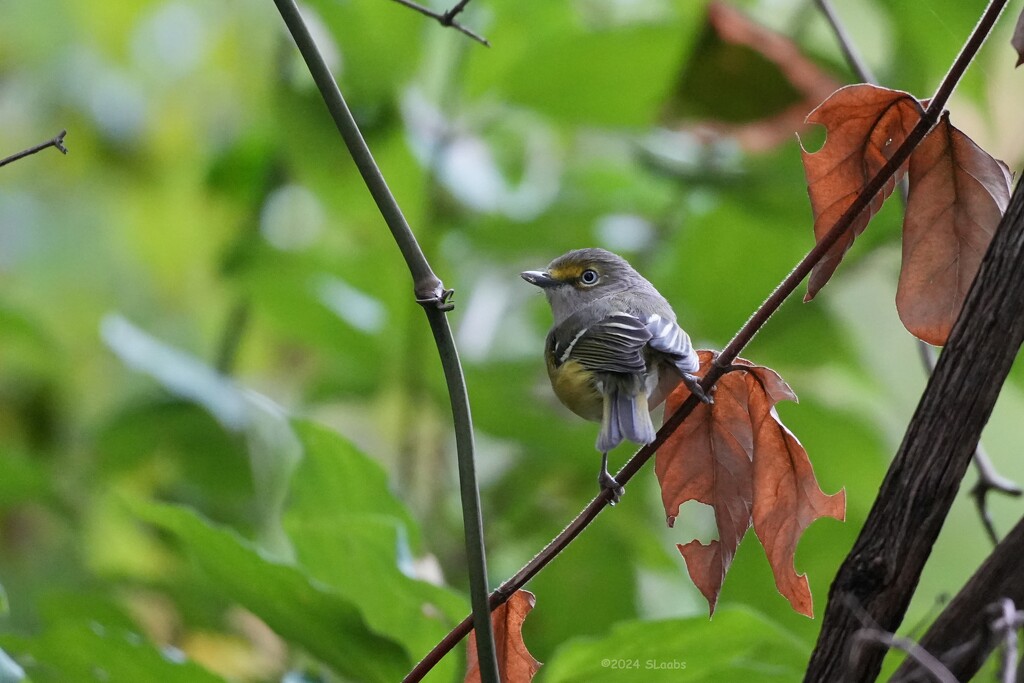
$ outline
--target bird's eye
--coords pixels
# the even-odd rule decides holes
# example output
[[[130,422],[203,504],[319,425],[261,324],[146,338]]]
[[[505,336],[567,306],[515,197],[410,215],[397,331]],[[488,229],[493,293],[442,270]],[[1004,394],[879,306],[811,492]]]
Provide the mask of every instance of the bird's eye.
[[[591,269],[587,269],[583,271],[580,277],[581,284],[590,285],[596,284],[599,278],[598,274],[595,270]]]

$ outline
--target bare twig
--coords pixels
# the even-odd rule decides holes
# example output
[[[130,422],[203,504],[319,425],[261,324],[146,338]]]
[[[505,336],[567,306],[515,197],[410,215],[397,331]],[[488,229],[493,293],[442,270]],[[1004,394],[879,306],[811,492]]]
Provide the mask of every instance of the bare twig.
[[[862,82],[867,83],[877,84],[877,80],[866,63],[860,55],[831,4],[830,0],[815,0],[818,6],[830,25],[837,38],[840,47],[848,64]]]
[[[64,130],[51,139],[5,158],[0,159],[0,167],[36,153],[50,147],[54,147],[62,153],[66,155],[68,151],[63,142],[68,131]]]
[[[854,634],[855,649],[851,651],[851,656],[858,652],[860,644],[867,641],[878,643],[888,648],[895,648],[903,651],[912,659],[922,666],[933,678],[941,683],[959,683],[958,679],[938,660],[910,638],[901,637],[885,631],[872,628],[863,628]]]
[[[716,359],[700,384],[705,391],[709,391],[771,316],[796,289],[814,266],[840,238],[888,180],[905,161],[938,119],[953,90],[990,31],[1006,0],[993,0],[939,86],[922,118],[892,155],[889,160],[864,187],[848,209],[751,316]],[[491,609],[496,608],[546,566],[592,522],[608,503],[608,492],[603,492],[596,497],[539,553],[518,572],[490,595]],[[616,480],[623,486],[644,466],[654,453],[696,407],[699,402],[692,394],[665,422],[653,442],[639,449],[615,475]],[[439,642],[403,680],[407,683],[418,681],[469,632],[468,616]]]
[[[1020,497],[1024,491],[1017,483],[1004,477],[996,471],[987,453],[980,444],[974,455],[974,463],[978,472],[978,480],[970,492],[974,498],[983,522],[993,542],[999,542],[986,506],[986,497],[989,491],[995,491],[1013,497]]]
[[[1024,611],[1017,611],[1013,599],[1003,598],[998,604],[1000,615],[991,625],[991,630],[1002,637],[1004,650],[1001,668],[1001,683],[1016,683],[1018,652],[1018,639],[1017,632],[1024,620]]]
[[[354,162],[403,255],[412,276],[416,301],[423,306],[439,352],[453,412],[473,621],[476,632],[481,676],[483,683],[495,683],[499,681],[489,602],[482,518],[475,467],[473,426],[464,376],[451,330],[445,313],[453,307],[450,300],[452,293],[433,272],[397,202],[387,185],[336,82],[301,16],[294,0],[275,0],[275,4],[305,61]]]
[[[889,648],[897,648],[904,652],[940,683],[959,683],[957,679],[941,661],[912,639],[898,636],[880,627],[866,610],[851,596],[847,596],[846,601],[848,609],[857,616],[862,626],[858,631],[854,633],[849,654],[850,666],[853,668],[862,650],[862,644],[866,642],[874,642]]]
[[[445,25],[451,25],[452,22],[465,8],[469,4],[470,0],[460,0],[457,4],[447,11],[446,11],[442,17],[442,23]]]
[[[862,626],[854,635],[849,657],[851,667],[855,666],[855,662],[860,655],[862,642],[874,642],[889,648],[897,648],[904,652],[940,683],[958,683],[958,680],[941,661],[912,639],[898,636],[880,627],[863,607],[850,595],[846,600],[848,609],[857,616]]]
[[[406,7],[438,21],[442,26],[454,28],[476,41],[485,46],[490,47],[489,41],[480,35],[456,21],[455,19],[464,9],[470,0],[461,0],[454,7],[443,13],[439,13],[412,0],[393,0]]]
[[[1012,600],[1004,599],[1002,603],[1003,617],[993,625],[993,630],[1002,630],[1004,637],[1004,654],[1001,669],[1002,683],[1015,683],[1018,653],[1018,640],[1017,635],[1018,623],[1017,618],[1018,614]]]

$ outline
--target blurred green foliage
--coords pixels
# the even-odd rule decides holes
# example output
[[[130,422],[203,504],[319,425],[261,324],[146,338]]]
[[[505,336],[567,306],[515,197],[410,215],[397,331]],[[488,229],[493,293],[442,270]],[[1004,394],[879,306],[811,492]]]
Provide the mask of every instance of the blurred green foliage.
[[[450,417],[437,355],[402,261],[270,2],[11,0],[0,24],[0,156],[69,129],[67,158],[50,150],[0,169],[0,592],[0,681],[395,680],[468,611]],[[686,102],[676,85],[700,62],[706,3],[687,0],[474,1],[462,19],[492,40],[490,50],[386,0],[313,0],[304,7],[385,175],[439,276],[457,291],[453,320],[476,421],[492,585],[519,569],[595,493],[595,430],[558,407],[547,385],[539,351],[550,318],[542,299],[517,276],[570,248],[597,244],[623,253],[665,293],[699,346],[720,348],[812,243],[797,140],[756,155],[690,124],[674,131],[662,114]],[[529,586],[538,598],[524,631],[545,680],[796,680],[820,624],[794,614],[776,592],[762,552],[750,536],[742,544],[712,622],[673,544],[714,535],[705,509],[689,504],[669,530],[650,471]],[[808,573],[819,615],[832,577],[860,527],[924,382],[913,344],[894,314],[899,212],[891,207],[878,216],[814,304],[787,303],[743,355],[781,371],[803,400],[779,410],[809,451],[824,491],[848,490],[848,521],[815,523],[800,544],[796,567]],[[884,84],[928,96],[974,23],[983,3],[957,0],[844,1],[835,6]],[[950,107],[959,126],[1016,169],[1023,158],[1007,21],[982,52]],[[969,500],[956,504],[908,616],[907,629],[919,626],[980,562],[989,547]],[[826,25],[804,0],[736,3],[798,44],[841,82],[850,78]],[[734,122],[772,114],[792,93],[752,97],[776,76],[760,61],[733,78],[701,70],[700,115],[713,94]],[[1024,480],[1024,464],[1010,459],[1022,400],[1019,370],[997,410],[985,442],[1005,475]],[[601,658],[686,663],[658,671],[603,668]],[[995,524],[1004,530],[1021,512],[1013,501],[993,501]],[[462,655],[453,655],[428,680],[458,680]]]

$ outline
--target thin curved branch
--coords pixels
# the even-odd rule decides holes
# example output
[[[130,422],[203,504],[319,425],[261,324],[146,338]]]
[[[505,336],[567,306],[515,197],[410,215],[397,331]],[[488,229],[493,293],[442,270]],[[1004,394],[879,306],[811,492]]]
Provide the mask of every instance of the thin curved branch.
[[[482,520],[474,459],[474,436],[467,390],[455,343],[445,312],[453,308],[449,300],[453,290],[446,289],[431,269],[409,225],[382,175],[340,90],[299,12],[294,0],[275,0],[275,4],[306,63],[349,152],[403,255],[413,278],[415,299],[423,306],[439,352],[453,412],[473,619],[476,630],[482,680],[487,683],[499,682],[490,612]]]
[[[941,83],[921,119],[888,161],[865,186],[851,205],[830,230],[804,257],[752,315],[718,356],[700,383],[705,392],[709,391],[771,316],[796,289],[814,266],[845,232],[883,186],[894,174],[937,121],[953,90],[994,25],[1007,0],[992,0]],[[514,591],[521,587],[547,565],[593,521],[609,502],[608,492],[601,492],[542,550],[515,575],[502,584],[489,596],[492,609],[505,602]],[[664,424],[657,434],[655,441],[639,449],[614,476],[623,487],[647,462],[658,448],[682,423],[698,404],[698,400],[691,395]],[[457,626],[423,658],[402,681],[408,683],[418,681],[469,632],[469,618]]]
[[[878,82],[867,64],[863,59],[832,6],[830,0],[815,0],[819,8],[835,34],[840,47],[848,64],[861,81],[865,83],[877,84]]]
[[[4,158],[0,160],[0,167],[8,164],[41,151],[50,147],[58,149],[61,153],[66,155],[68,151],[63,142],[67,133],[66,128],[49,140]]]

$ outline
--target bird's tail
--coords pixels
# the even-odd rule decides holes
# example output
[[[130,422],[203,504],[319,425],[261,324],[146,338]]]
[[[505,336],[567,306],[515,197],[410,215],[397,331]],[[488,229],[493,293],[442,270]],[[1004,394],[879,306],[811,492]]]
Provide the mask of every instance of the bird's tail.
[[[601,428],[597,441],[596,449],[604,453],[610,451],[624,440],[628,440],[638,444],[647,444],[655,439],[656,431],[650,417],[646,393],[642,387],[637,391],[629,391],[624,388],[615,388],[605,396]]]

